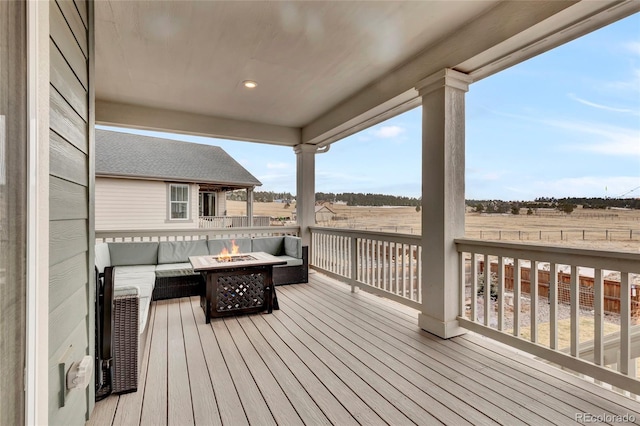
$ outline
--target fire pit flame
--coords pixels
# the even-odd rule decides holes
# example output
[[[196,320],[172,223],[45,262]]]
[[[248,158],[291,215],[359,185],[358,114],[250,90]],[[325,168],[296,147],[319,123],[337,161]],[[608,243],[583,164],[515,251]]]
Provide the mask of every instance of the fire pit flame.
[[[239,248],[240,247],[235,244],[235,240],[231,240],[232,245],[232,249],[231,252],[225,247],[218,256],[217,259],[218,262],[230,262],[235,260],[239,260],[236,257],[234,260],[233,256],[240,254]]]

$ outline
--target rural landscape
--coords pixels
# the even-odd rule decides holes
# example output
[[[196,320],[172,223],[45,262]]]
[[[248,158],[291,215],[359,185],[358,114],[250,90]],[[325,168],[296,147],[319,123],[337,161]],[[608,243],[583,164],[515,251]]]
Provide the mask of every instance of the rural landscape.
[[[640,209],[616,207],[606,208],[586,208],[578,204],[569,214],[554,208],[540,208],[530,209],[523,206],[516,215],[510,210],[494,213],[478,212],[477,202],[471,202],[467,204],[465,237],[491,240],[514,241],[525,243],[561,245],[604,250],[638,252],[640,248]],[[331,219],[317,222],[319,226],[411,234],[419,235],[421,231],[421,213],[419,208],[413,205],[403,206],[355,206],[339,202],[325,202],[324,205],[334,213]],[[294,217],[295,202],[264,202],[256,201],[254,205],[254,216],[270,216],[277,223],[291,223]],[[246,203],[242,201],[227,200],[228,215],[246,215]]]

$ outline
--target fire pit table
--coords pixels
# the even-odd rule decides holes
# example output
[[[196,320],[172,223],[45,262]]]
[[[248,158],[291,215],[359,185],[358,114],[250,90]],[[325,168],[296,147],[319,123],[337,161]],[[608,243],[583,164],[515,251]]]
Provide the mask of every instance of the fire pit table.
[[[210,317],[219,317],[237,314],[252,313],[266,311],[270,314],[273,309],[278,309],[277,299],[272,281],[272,266],[286,264],[284,260],[264,252],[252,252],[252,253],[217,256],[213,255],[188,257],[194,270],[203,274],[206,285],[205,295],[201,295],[201,305],[205,313],[206,323],[210,322]]]

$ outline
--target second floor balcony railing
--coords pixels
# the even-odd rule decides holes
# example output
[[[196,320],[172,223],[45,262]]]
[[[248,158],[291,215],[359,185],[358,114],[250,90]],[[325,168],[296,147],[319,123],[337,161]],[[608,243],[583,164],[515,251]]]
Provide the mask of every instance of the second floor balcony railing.
[[[269,216],[254,216],[251,225],[248,216],[199,216],[199,228],[212,229],[223,228],[252,227],[259,227],[270,226],[271,220]]]

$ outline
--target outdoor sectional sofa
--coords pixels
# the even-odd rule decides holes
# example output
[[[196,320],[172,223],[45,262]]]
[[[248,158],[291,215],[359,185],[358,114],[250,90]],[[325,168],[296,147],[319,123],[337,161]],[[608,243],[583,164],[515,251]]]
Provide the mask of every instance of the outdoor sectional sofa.
[[[156,300],[201,295],[204,290],[203,276],[193,271],[188,256],[207,255],[217,255],[225,248],[230,252],[233,244],[238,245],[240,253],[265,252],[284,259],[288,264],[275,266],[273,272],[273,284],[278,285],[308,282],[308,248],[302,246],[301,238],[292,236],[198,240],[190,241],[134,242],[97,243],[95,250],[97,274],[106,294],[112,295],[110,326],[105,328],[112,334],[104,337],[106,344],[111,344],[111,391],[116,394],[137,391],[138,368],[146,339],[150,302]]]

